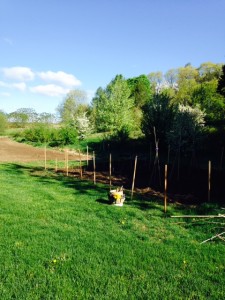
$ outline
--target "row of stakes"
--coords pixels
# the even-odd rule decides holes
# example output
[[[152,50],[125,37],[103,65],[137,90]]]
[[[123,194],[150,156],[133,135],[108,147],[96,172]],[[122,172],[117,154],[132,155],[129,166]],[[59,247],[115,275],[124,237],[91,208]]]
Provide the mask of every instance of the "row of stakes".
[[[168,166],[166,163],[164,170],[164,210],[165,214],[167,211],[167,207],[168,199],[167,195],[168,187],[168,177],[167,179],[168,173]],[[211,198],[211,169],[212,171],[211,165],[211,161],[208,161],[208,202],[210,202]],[[137,160],[138,156],[135,156],[134,165],[132,184],[131,191],[131,199],[133,199],[134,190],[135,186],[135,181],[137,165]],[[111,191],[112,183],[112,156],[110,153],[109,158],[109,183],[110,189]],[[95,152],[93,152],[92,161],[93,159],[93,179],[95,185],[96,183],[96,167]],[[69,167],[68,160],[69,162],[68,155],[68,150],[66,150],[65,153],[65,165],[67,177],[69,174]],[[79,149],[79,158],[80,170],[80,174],[81,180],[83,175],[82,166],[81,153]],[[47,150],[45,146],[44,156],[45,158],[45,171],[47,168]],[[86,157],[87,165],[88,167],[89,158],[88,145],[87,148],[87,153]],[[56,165],[55,169],[57,172],[58,168],[58,162],[56,158]]]

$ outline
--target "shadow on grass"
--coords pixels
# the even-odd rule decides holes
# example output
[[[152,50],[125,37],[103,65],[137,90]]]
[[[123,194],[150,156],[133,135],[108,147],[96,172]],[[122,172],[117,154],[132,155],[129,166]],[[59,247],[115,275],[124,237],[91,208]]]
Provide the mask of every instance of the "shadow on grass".
[[[101,204],[110,205],[110,204],[108,200],[109,199],[105,199],[102,198],[98,199],[95,201]]]
[[[57,181],[63,186],[73,190],[73,194],[80,194],[92,196],[96,196],[99,191],[99,196],[96,197],[96,202],[105,205],[109,205],[108,198],[108,193],[109,187],[105,184],[95,184],[89,180],[82,180],[78,177],[70,176],[66,176],[65,173],[56,172],[52,169],[53,170],[44,170],[43,167],[37,166],[33,166],[22,164],[17,164],[4,164],[4,169],[8,172],[17,176],[22,176],[27,174],[31,176],[39,182],[44,185],[54,185]],[[163,198],[158,196],[152,195],[135,194],[132,200],[129,193],[128,189],[125,193],[126,198],[125,203],[126,206],[131,206],[141,210],[153,210],[157,208],[157,210],[163,211]],[[215,204],[208,204],[210,203],[199,206],[176,205],[176,211],[179,212],[179,211],[186,214],[204,214],[215,213]],[[168,203],[168,207],[173,204],[175,203]],[[105,197],[101,197],[102,194],[105,194]]]
[[[84,180],[70,176],[64,176],[66,174],[53,172],[53,170],[44,170],[43,167],[24,165],[17,164],[4,164],[4,169],[13,174],[20,176],[27,174],[31,176],[41,183],[45,185],[53,185],[57,182],[60,182],[61,185],[68,188],[73,189],[75,194],[86,194],[92,196],[96,194],[96,192],[102,193],[103,191],[107,196],[108,187],[100,184],[95,184],[90,181]]]
[[[39,182],[44,185],[54,185],[57,181],[63,186],[72,189],[74,194],[80,194],[94,196],[99,193],[99,197],[95,201],[99,203],[105,205],[109,205],[108,198],[108,194],[109,186],[105,184],[99,183],[95,184],[89,180],[84,180],[79,178],[79,174],[72,174],[72,176],[66,176],[66,174],[62,172],[56,172],[52,169],[44,170],[43,167],[25,164],[17,164],[4,164],[4,169],[13,174],[20,176],[27,174],[31,176]],[[161,204],[162,200],[158,197],[154,196],[143,197],[143,196],[136,193],[134,199],[131,200],[129,190],[125,191],[126,198],[125,205],[135,207],[142,210],[147,210],[155,208],[156,204]],[[100,196],[105,193],[105,198]]]

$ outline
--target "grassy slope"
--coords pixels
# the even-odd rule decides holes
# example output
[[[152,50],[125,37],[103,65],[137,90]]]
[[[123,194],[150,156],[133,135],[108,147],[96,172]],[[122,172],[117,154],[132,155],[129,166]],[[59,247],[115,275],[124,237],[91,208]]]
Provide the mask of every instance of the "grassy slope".
[[[0,166],[0,265],[0,299],[138,299],[225,299],[225,259],[224,255],[225,245],[221,240],[200,245],[200,242],[217,232],[224,231],[216,225],[203,225],[187,222],[177,224],[180,220],[163,217],[162,206],[154,200],[147,200],[135,199],[126,203],[122,208],[107,205],[107,188],[100,185],[94,186],[90,183],[58,176],[51,173],[27,166],[9,164]],[[179,207],[170,207],[170,213],[184,213]]]

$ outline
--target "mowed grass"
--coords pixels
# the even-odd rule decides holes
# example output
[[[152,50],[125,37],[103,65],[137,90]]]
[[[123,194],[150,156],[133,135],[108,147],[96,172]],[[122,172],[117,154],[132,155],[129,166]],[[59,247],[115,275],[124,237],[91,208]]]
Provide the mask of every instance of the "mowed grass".
[[[128,195],[124,207],[111,206],[107,204],[108,187],[58,175],[37,167],[13,164],[1,164],[0,170],[0,299],[139,299],[225,299],[225,243],[219,239],[203,244],[199,243],[217,233],[222,232],[225,225],[194,222],[170,218],[169,214],[178,214],[187,213],[187,209],[170,204],[168,215],[164,216],[162,203],[156,199],[142,199],[137,197],[130,201]],[[213,220],[217,223],[223,221]],[[189,213],[197,213],[190,210]]]

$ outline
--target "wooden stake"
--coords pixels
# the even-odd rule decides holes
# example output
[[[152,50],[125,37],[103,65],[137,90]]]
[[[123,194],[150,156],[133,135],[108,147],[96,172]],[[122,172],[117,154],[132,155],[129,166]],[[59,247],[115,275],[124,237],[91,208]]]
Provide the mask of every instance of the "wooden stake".
[[[80,168],[80,177],[82,180],[82,168],[81,157],[81,153],[79,149],[79,154]]]
[[[112,181],[112,177],[111,179],[112,173],[112,156],[110,152],[109,161],[109,179],[110,189],[111,191]]]
[[[95,153],[93,150],[93,170],[94,184],[96,184],[96,168],[95,157]]]
[[[209,161],[208,164],[208,202],[210,202],[211,194],[211,161]]]
[[[134,186],[136,173],[137,159],[137,155],[135,158],[134,168],[133,177],[132,185],[131,196],[131,200],[133,198]]]
[[[164,213],[168,212],[167,211],[167,165],[165,165],[165,176],[164,191]]]

